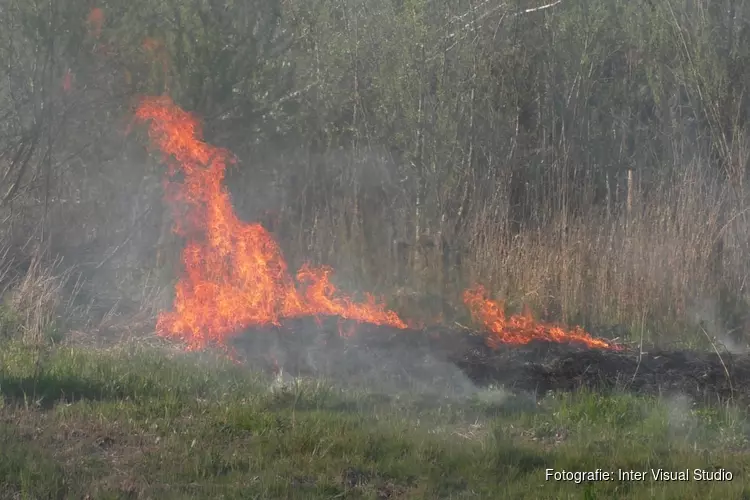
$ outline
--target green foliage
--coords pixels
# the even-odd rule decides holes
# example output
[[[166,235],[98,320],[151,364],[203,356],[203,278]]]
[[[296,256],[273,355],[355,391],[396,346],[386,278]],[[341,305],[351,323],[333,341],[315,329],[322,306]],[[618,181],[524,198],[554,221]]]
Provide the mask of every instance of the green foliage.
[[[3,457],[0,461],[0,493],[7,494],[13,492],[18,494],[18,498],[28,499],[37,498],[61,499],[66,497],[67,488],[65,484],[63,470],[58,466],[53,458],[45,455],[44,451],[19,442],[18,437],[12,429],[4,426],[0,426],[0,445],[3,450]]]
[[[21,320],[17,313],[9,306],[5,304],[0,304],[0,337],[15,337],[21,332]]]

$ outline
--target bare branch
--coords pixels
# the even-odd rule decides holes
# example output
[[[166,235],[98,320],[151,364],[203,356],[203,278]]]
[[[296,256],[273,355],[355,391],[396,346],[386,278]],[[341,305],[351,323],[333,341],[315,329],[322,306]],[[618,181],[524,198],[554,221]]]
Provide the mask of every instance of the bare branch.
[[[483,20],[507,6],[507,3],[501,3],[488,9],[475,17],[472,21],[465,24],[461,27],[458,33],[453,32],[445,36],[446,40],[451,44],[445,49],[427,58],[428,62],[448,52],[457,46],[459,42],[465,40],[467,36],[466,30],[475,31],[479,22]],[[508,16],[507,11],[503,13],[498,23],[498,27],[507,17],[514,18],[523,15],[545,10],[561,4],[563,0],[557,0],[551,3],[519,11]],[[446,27],[452,23],[458,21],[463,21],[470,15],[476,12],[476,7],[461,15],[453,17]],[[484,6],[489,2],[485,1],[477,6]]]
[[[563,0],[556,0],[556,1],[549,4],[543,5],[538,7],[532,8],[527,9],[519,12],[513,15],[514,17],[520,15],[527,14],[543,10],[553,7],[563,2],[561,1]]]

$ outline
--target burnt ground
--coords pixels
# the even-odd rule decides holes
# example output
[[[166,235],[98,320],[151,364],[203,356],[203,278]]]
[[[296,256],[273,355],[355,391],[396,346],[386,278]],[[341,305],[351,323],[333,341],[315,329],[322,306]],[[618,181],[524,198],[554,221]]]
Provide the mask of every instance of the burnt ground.
[[[627,349],[620,351],[591,349],[579,344],[563,344],[538,341],[523,346],[509,345],[494,349],[485,346],[483,333],[458,328],[437,327],[420,330],[399,330],[394,328],[346,322],[332,317],[317,321],[309,317],[284,322],[281,326],[245,330],[233,340],[237,356],[252,364],[273,370],[274,363],[292,376],[315,376],[375,386],[387,390],[409,387],[463,392],[494,385],[516,392],[544,393],[557,390],[569,391],[584,388],[600,391],[620,391],[656,395],[684,395],[707,402],[730,399],[750,401],[750,356],[721,353],[680,350],[652,350],[639,356],[639,350]],[[349,333],[346,337],[340,336],[341,331]]]

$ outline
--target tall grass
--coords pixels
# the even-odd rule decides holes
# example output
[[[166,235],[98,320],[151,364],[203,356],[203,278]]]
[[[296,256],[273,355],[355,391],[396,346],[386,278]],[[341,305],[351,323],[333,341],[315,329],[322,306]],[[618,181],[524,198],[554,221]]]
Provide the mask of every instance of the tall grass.
[[[394,234],[407,234],[414,226],[413,209],[405,204],[392,209],[380,206],[362,207],[354,183],[345,197],[325,202],[297,224],[290,220],[278,233],[294,265],[308,259],[333,265],[342,284],[356,290],[375,290],[407,315],[425,315],[429,318],[457,318],[466,313],[460,299],[463,288],[477,281],[485,285],[514,312],[527,305],[544,319],[579,324],[598,330],[619,325],[621,331],[642,334],[657,342],[696,341],[705,337],[704,331],[727,342],[743,336],[748,300],[746,285],[750,271],[750,263],[745,257],[750,244],[747,218],[750,199],[743,189],[720,182],[718,176],[695,161],[676,174],[651,180],[646,189],[632,188],[630,207],[608,212],[601,204],[583,203],[576,214],[552,204],[533,207],[536,223],[513,228],[507,196],[473,211],[462,234],[454,240],[438,233],[421,239],[407,238],[406,251],[399,253]]]

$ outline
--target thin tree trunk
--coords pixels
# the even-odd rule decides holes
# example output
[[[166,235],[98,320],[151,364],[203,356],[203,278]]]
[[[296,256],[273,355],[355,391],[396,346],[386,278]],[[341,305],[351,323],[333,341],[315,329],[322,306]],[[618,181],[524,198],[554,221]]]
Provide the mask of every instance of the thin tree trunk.
[[[418,243],[424,230],[424,208],[426,193],[426,182],[424,168],[424,107],[425,103],[424,88],[425,50],[423,44],[420,44],[421,57],[418,79],[419,90],[418,91],[418,103],[417,132],[413,165],[415,169],[417,186],[415,209],[415,224],[413,252],[412,256],[414,269],[421,273],[423,265]]]

